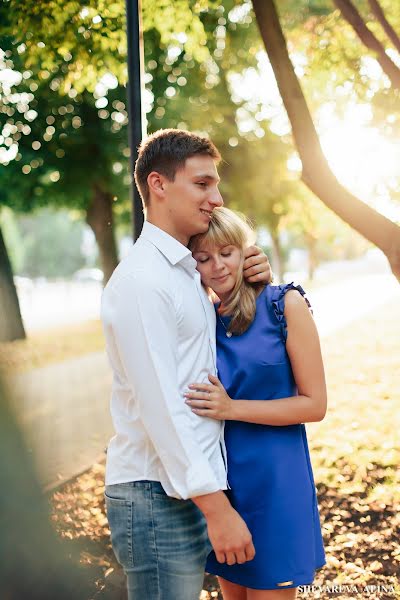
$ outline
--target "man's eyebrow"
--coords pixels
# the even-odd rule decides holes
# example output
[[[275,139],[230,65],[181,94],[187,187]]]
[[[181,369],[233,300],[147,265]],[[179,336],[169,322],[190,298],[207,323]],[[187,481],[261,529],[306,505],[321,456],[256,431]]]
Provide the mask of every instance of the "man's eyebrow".
[[[218,183],[220,182],[220,178],[209,174],[197,174],[193,176],[197,179],[198,178],[205,179],[213,181],[215,181]]]

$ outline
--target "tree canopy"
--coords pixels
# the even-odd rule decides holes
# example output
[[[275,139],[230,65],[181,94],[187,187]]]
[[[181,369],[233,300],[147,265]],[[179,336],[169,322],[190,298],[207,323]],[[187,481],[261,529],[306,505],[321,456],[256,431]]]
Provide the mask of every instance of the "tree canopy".
[[[105,254],[114,254],[107,268],[111,271],[117,259],[110,237],[103,239],[115,214],[119,215],[128,211],[128,164],[129,150],[127,145],[125,4],[120,0],[112,3],[47,0],[1,0],[0,15],[4,24],[0,46],[3,50],[3,70],[10,71],[11,84],[4,84],[1,111],[8,145],[0,149],[2,162],[7,165],[0,178],[4,184],[0,203],[12,205],[14,209],[28,210],[46,203],[80,208],[93,228]],[[207,1],[179,0],[173,3],[143,0],[146,93],[144,97],[149,132],[161,127],[184,127],[210,135],[221,149],[225,161],[221,167],[223,178],[222,189],[228,202],[251,213],[274,230],[280,227],[278,215],[290,211],[290,197],[301,196],[299,185],[285,167],[294,145],[289,130],[272,133],[273,110],[265,99],[248,97],[237,89],[236,79],[257,73],[261,85],[273,85],[273,78],[266,80],[261,68],[263,47],[252,5],[248,0]],[[397,95],[381,73],[372,78],[373,58],[343,14],[328,0],[283,0],[279,5],[281,19],[288,38],[289,54],[318,125],[318,112],[332,102],[337,113],[344,112],[349,102],[368,103],[372,110],[371,118],[388,136],[398,133]],[[387,35],[376,18],[372,0],[357,3],[365,24],[382,43],[387,43]],[[395,30],[400,21],[400,10],[384,1],[383,10]],[[261,185],[260,164],[268,184]],[[245,170],[250,174],[246,179],[237,175]],[[390,194],[397,187],[392,180]]]

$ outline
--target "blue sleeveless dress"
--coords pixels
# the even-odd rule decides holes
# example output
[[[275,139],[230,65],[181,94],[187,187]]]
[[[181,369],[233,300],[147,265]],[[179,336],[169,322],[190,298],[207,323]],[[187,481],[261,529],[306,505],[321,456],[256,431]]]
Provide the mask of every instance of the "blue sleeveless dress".
[[[315,571],[325,565],[325,559],[313,476],[304,424],[285,426],[269,426],[228,420],[225,425],[225,438],[227,450],[229,490],[226,492],[233,506],[244,519],[253,537],[256,554],[253,560],[240,565],[219,564],[213,551],[208,557],[206,571],[243,586],[255,589],[284,589],[312,583]],[[287,335],[284,308],[285,292],[295,288],[304,296],[301,286],[289,285],[266,286],[256,300],[256,317],[244,334],[228,338],[221,322],[228,328],[230,318],[217,316],[217,362],[219,377],[231,398],[265,401],[298,395],[285,345]]]

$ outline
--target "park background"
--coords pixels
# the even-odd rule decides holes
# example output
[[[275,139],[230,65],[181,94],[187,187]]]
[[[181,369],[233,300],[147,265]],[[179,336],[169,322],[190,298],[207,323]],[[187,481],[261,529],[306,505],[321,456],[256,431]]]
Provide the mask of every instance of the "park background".
[[[368,237],[384,249],[385,227],[400,223],[399,169],[400,4],[367,0],[282,0],[276,3],[295,76],[302,88],[333,178],[308,143],[314,136],[302,104],[291,105],[289,92],[275,82],[288,66],[266,54],[254,11],[273,2],[178,0],[172,4],[159,0],[143,0],[144,64],[143,104],[149,133],[161,127],[183,127],[211,137],[221,151],[221,191],[227,206],[244,212],[258,227],[258,242],[268,254],[278,281],[299,281],[309,293],[321,334],[331,402],[326,420],[308,427],[327,550],[327,567],[317,576],[316,585],[343,585],[336,598],[396,598],[400,560],[398,447],[400,383],[398,367],[400,288],[383,253],[327,208],[330,192],[343,194],[341,185],[389,221],[380,222]],[[110,378],[98,316],[102,285],[132,243],[128,130],[125,6],[122,1],[0,1],[0,361],[13,398],[11,405],[24,434],[27,452],[32,455],[40,484],[52,504],[52,519],[60,536],[77,552],[93,584],[88,597],[120,598],[121,576],[110,551],[102,495],[104,448],[111,433],[108,406]],[[218,597],[216,581],[206,578],[203,598]],[[315,590],[307,595],[324,598],[328,590]]]

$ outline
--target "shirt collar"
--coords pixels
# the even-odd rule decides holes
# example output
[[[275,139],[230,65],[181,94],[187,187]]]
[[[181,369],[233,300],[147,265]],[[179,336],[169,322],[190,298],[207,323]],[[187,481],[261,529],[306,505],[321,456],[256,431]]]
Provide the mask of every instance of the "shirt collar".
[[[173,237],[163,230],[149,222],[145,220],[140,237],[145,239],[154,245],[169,261],[173,265],[180,263],[190,271],[195,272],[197,264],[192,255],[191,251],[185,246]]]

